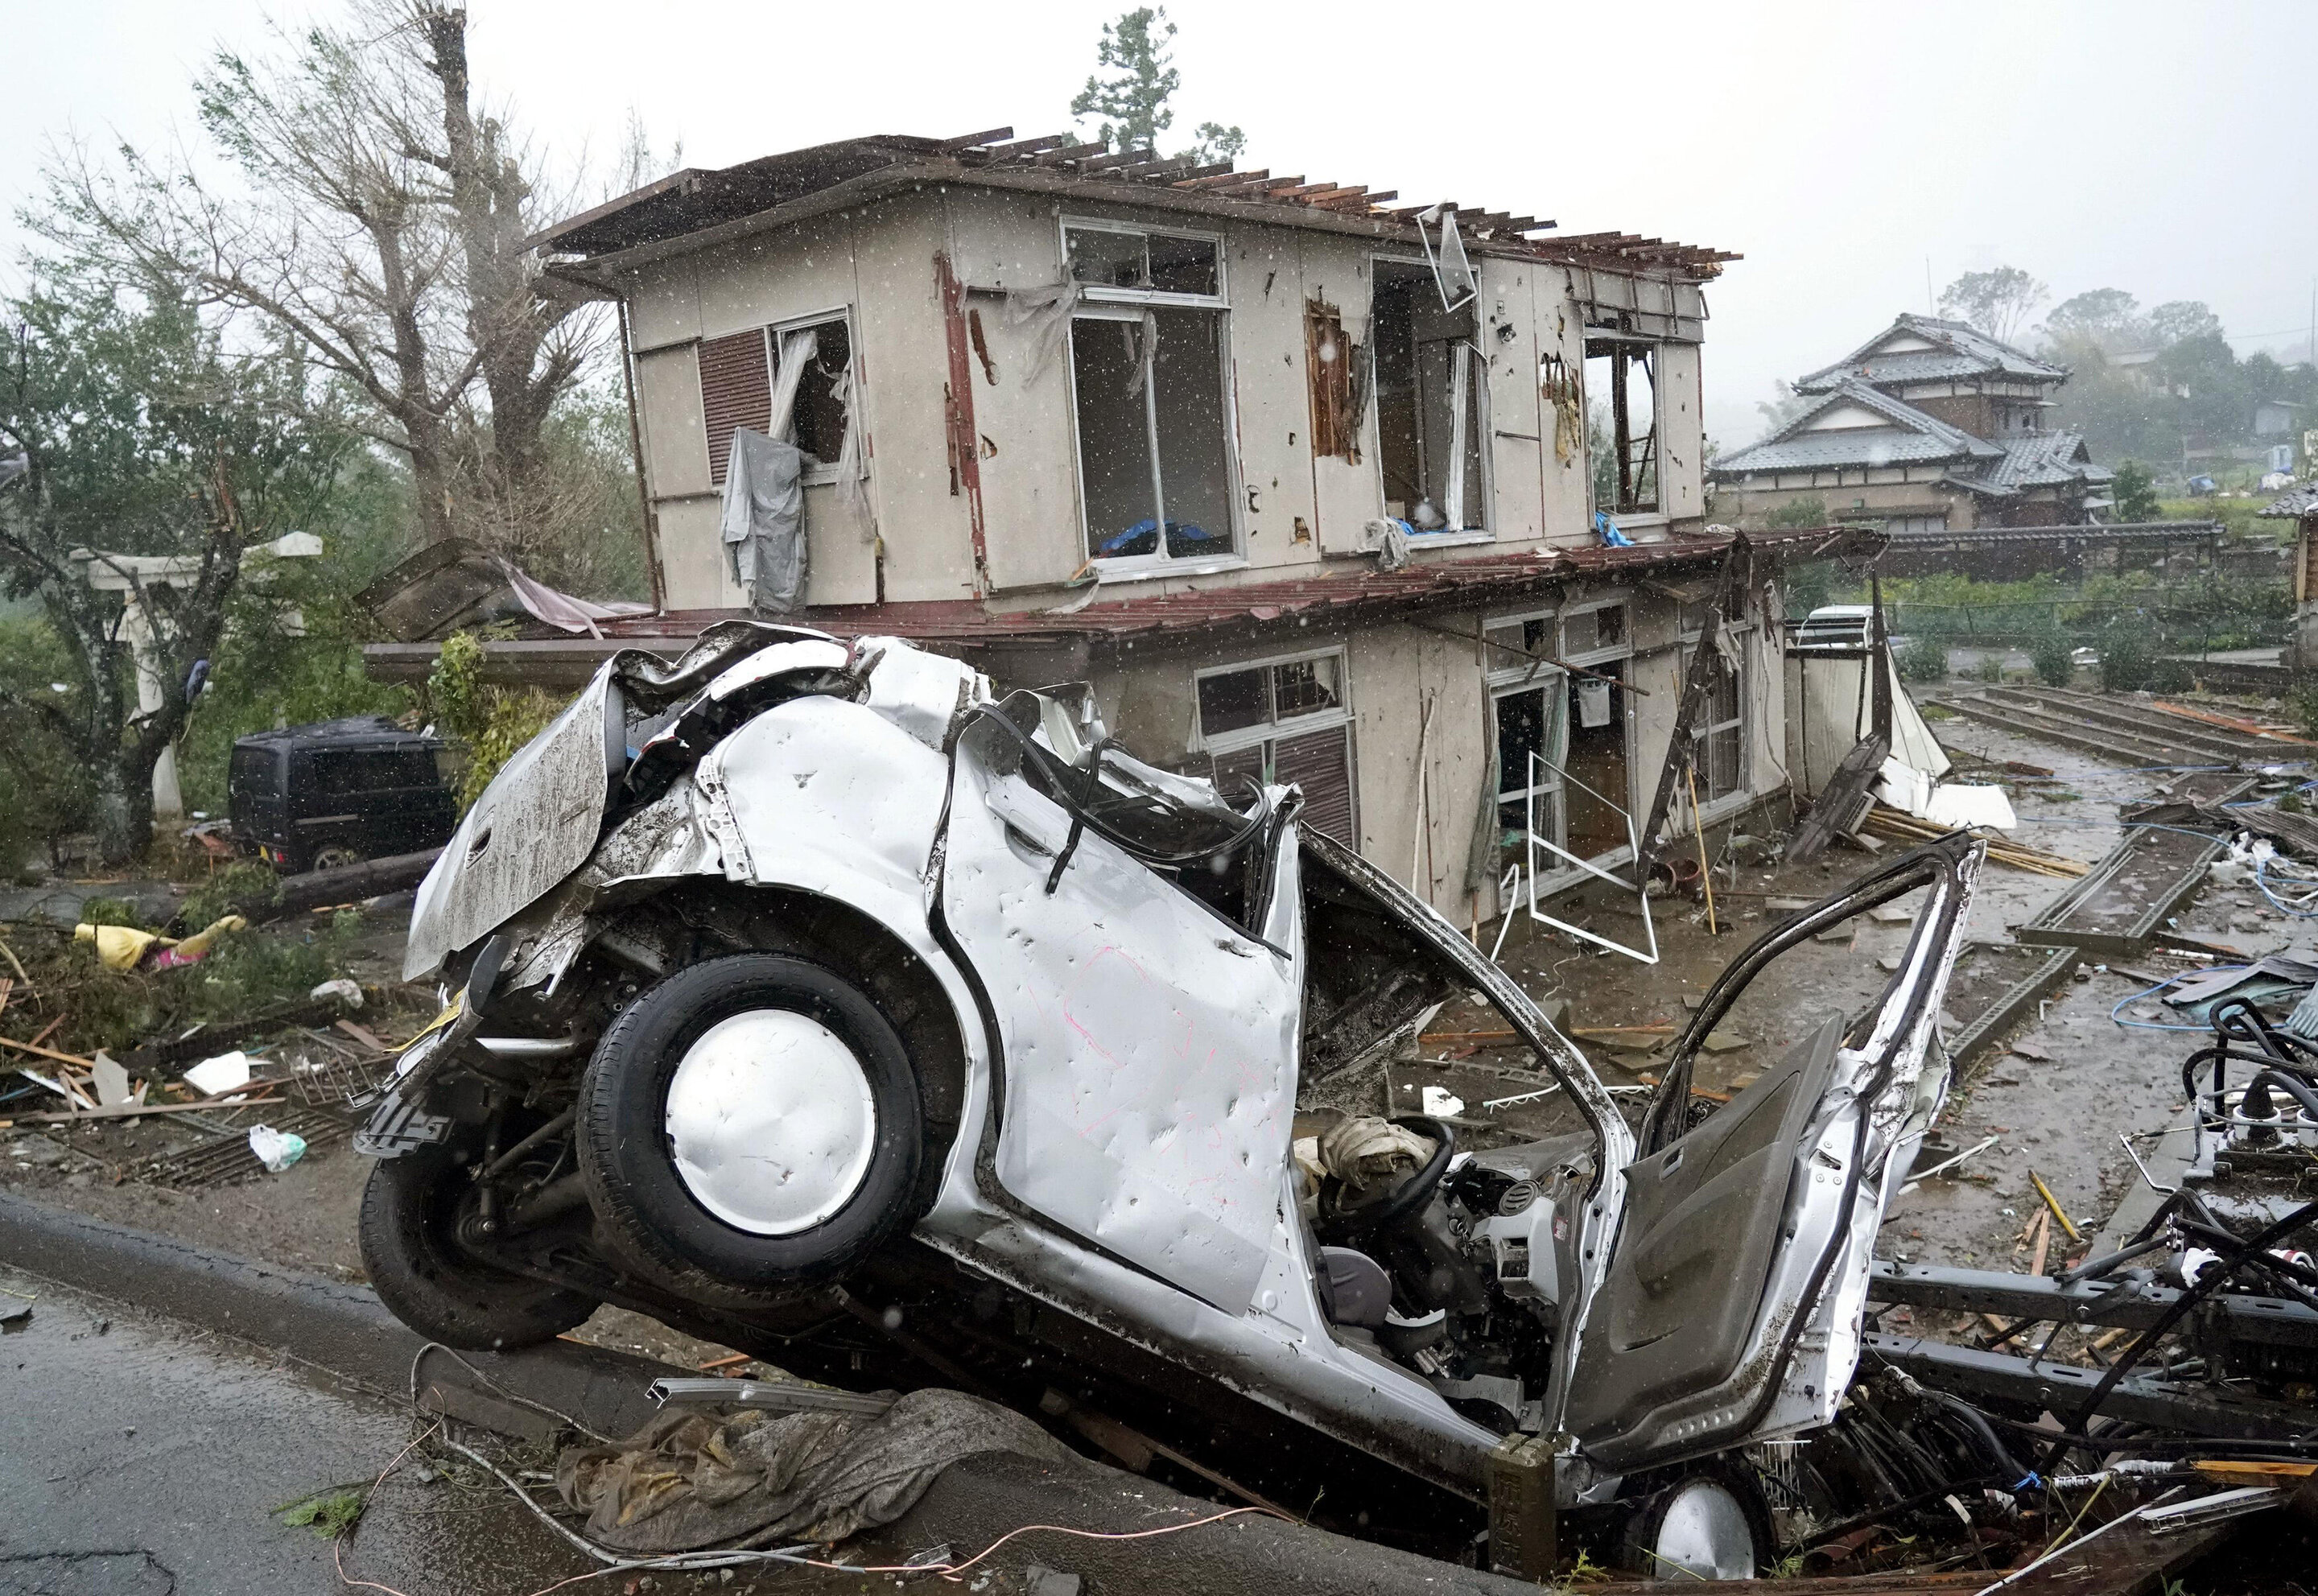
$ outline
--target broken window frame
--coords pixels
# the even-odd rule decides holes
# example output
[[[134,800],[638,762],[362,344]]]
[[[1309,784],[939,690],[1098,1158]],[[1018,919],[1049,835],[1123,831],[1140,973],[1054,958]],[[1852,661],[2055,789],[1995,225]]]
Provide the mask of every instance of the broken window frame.
[[[1557,842],[1566,841],[1561,763],[1566,752],[1568,674],[1557,667],[1508,654],[1485,645],[1485,682],[1499,727],[1497,802],[1501,812],[1507,803],[1523,803],[1525,824],[1532,823],[1541,805],[1550,802],[1550,833]],[[1505,787],[1502,748],[1502,703],[1531,692],[1557,695],[1544,701],[1552,759],[1544,766],[1541,784],[1524,770],[1514,786]],[[1485,620],[1485,634],[1513,627],[1523,628],[1522,646],[1537,654],[1557,654],[1559,632],[1558,613],[1548,610]],[[1532,647],[1526,630],[1535,624],[1541,631]]]
[[[846,480],[845,442],[862,424],[859,413],[861,388],[858,341],[850,306],[840,305],[744,328],[723,337],[756,336],[759,341],[768,399],[778,387],[778,351],[785,334],[836,326],[844,330],[846,347],[845,372],[853,398],[846,414],[835,459],[824,461],[808,453],[799,480],[804,487],[833,485]],[[856,449],[851,476],[865,480],[868,473],[867,449]],[[724,478],[711,439],[710,456],[712,482],[721,489]],[[757,426],[769,425],[769,413],[755,418]],[[707,395],[703,382],[704,413],[707,408]],[[817,350],[814,360],[823,358]]]
[[[1700,805],[1704,820],[1711,823],[1727,808],[1735,807],[1753,794],[1753,693],[1756,677],[1756,623],[1750,617],[1726,619],[1724,630],[1738,657],[1733,670],[1736,677],[1736,717],[1720,722],[1703,720],[1693,731],[1699,751]],[[1712,788],[1711,740],[1719,735],[1736,734],[1735,782],[1728,791],[1717,793]],[[1694,606],[1684,605],[1677,611],[1678,641],[1685,657],[1698,644],[1703,630],[1686,612]],[[1702,613],[1709,605],[1697,605]],[[1686,793],[1681,801],[1687,807]]]
[[[1093,295],[1072,316],[1066,361],[1074,477],[1084,558],[1107,578],[1176,572],[1201,574],[1245,563],[1240,509],[1243,502],[1228,312],[1215,301],[1184,295]],[[1084,435],[1080,411],[1078,340],[1084,327],[1139,327],[1146,306],[1214,316],[1222,449],[1226,548],[1215,552],[1177,555],[1168,550],[1165,478],[1161,462],[1160,425],[1155,380],[1141,386],[1155,517],[1159,530],[1148,554],[1104,556],[1094,553],[1097,536],[1090,510]]]
[[[1528,610],[1483,618],[1484,638],[1506,628],[1543,622],[1545,632],[1534,653],[1552,655],[1568,664],[1590,668],[1634,659],[1631,594],[1618,593],[1573,601],[1553,610]],[[1572,864],[1560,851],[1568,847],[1567,772],[1556,764],[1537,792],[1554,794],[1551,836],[1540,835],[1555,850],[1561,867],[1532,883],[1533,892],[1550,895],[1588,877],[1632,863],[1631,846],[1617,848],[1583,864]],[[1549,677],[1558,679],[1566,697],[1570,676],[1557,668],[1508,655],[1486,646],[1485,683],[1494,699],[1528,686],[1544,686]],[[1570,620],[1613,610],[1621,613],[1618,641],[1576,650],[1568,647]],[[1601,795],[1625,812],[1631,826],[1636,753],[1634,718],[1627,713],[1619,717],[1625,745],[1628,792]],[[1566,758],[1570,722],[1564,711],[1559,749]],[[1522,794],[1501,787],[1502,801],[1512,802]],[[1624,679],[1631,686],[1631,665]]]
[[[1240,751],[1258,742],[1275,741],[1350,723],[1353,717],[1347,649],[1341,645],[1194,668],[1192,677],[1195,730],[1192,750],[1218,755]],[[1212,678],[1262,671],[1265,679],[1266,716],[1262,722],[1209,734],[1198,707],[1200,686]],[[1336,670],[1338,704],[1332,707],[1280,717],[1274,702],[1272,673],[1280,668],[1323,660],[1333,661]]]
[[[1478,525],[1452,525],[1427,532],[1408,522],[1412,542],[1434,547],[1495,542],[1494,454],[1487,354],[1478,341],[1478,300],[1467,300],[1456,307],[1474,313],[1477,336],[1471,340],[1452,340],[1451,385],[1460,383],[1460,371],[1471,396],[1470,405],[1451,408],[1451,492],[1442,495],[1460,504],[1466,497],[1464,473],[1468,440],[1477,440]],[[1377,255],[1369,260],[1370,309],[1363,357],[1373,368],[1379,358],[1376,304],[1378,268],[1422,274],[1418,281],[1432,283],[1438,300],[1440,281],[1435,265],[1424,256]],[[1368,408],[1380,408],[1375,449],[1379,516],[1388,515],[1391,489],[1385,478],[1386,453],[1381,423],[1379,383],[1372,375],[1356,426],[1364,423]]]
[[[1152,226],[1098,218],[1065,215],[1059,219],[1062,273],[1065,282],[1075,285],[1084,300],[1170,306],[1226,308],[1227,300],[1224,244],[1221,234],[1195,229]],[[1216,254],[1216,284],[1213,293],[1201,294],[1079,282],[1071,273],[1071,235],[1074,232],[1096,232],[1135,237],[1145,240],[1146,263],[1149,239],[1156,238],[1194,240],[1212,245]]]
[[[781,340],[786,334],[811,329],[815,331],[833,326],[842,327],[847,343],[843,374],[849,383],[852,399],[845,408],[844,430],[839,439],[837,458],[825,461],[809,452],[799,481],[806,487],[837,484],[847,476],[844,462],[845,443],[861,425],[860,406],[861,382],[858,337],[849,305],[770,322],[765,328],[768,381],[777,390],[779,380],[778,354]],[[856,449],[853,476],[864,480],[867,474],[867,449]],[[818,349],[813,358],[817,363],[825,357]]]
[[[1581,385],[1587,417],[1588,489],[1597,512],[1638,522],[1664,518],[1664,436],[1658,390],[1663,362],[1663,342],[1606,327],[1590,326],[1585,329],[1581,363]],[[1610,502],[1602,502],[1593,453],[1592,406],[1598,397],[1609,406],[1613,489]],[[1628,363],[1641,363],[1651,399],[1650,426],[1640,441],[1631,435],[1631,408],[1626,399],[1632,381]],[[1596,352],[1596,345],[1612,345],[1606,355],[1613,363],[1609,393],[1599,395],[1591,392],[1591,362],[1604,355]],[[1638,441],[1649,444],[1640,462],[1632,460]],[[1645,498],[1638,489],[1646,474],[1651,489]],[[1624,468],[1633,466],[1631,479]]]
[[[1195,728],[1190,750],[1217,759],[1256,748],[1262,748],[1266,784],[1275,780],[1277,744],[1342,728],[1344,735],[1352,827],[1355,838],[1359,833],[1359,771],[1348,649],[1337,646],[1196,668],[1191,677]],[[1199,704],[1200,686],[1210,678],[1260,672],[1264,681],[1265,720],[1247,726],[1209,734]],[[1332,661],[1335,669],[1338,703],[1333,707],[1280,717],[1277,712],[1274,673],[1280,668],[1321,660]]]

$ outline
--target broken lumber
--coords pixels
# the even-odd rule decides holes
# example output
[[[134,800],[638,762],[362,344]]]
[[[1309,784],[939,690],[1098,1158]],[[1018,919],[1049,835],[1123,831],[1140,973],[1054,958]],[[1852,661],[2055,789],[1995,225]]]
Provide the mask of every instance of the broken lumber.
[[[186,1103],[166,1104],[130,1104],[113,1107],[66,1112],[45,1112],[15,1116],[12,1120],[0,1121],[0,1125],[17,1124],[81,1123],[103,1119],[140,1117],[148,1115],[278,1104],[288,1100],[281,1097],[249,1097],[222,1096]],[[253,1088],[280,1085],[279,1081],[253,1082]]]
[[[49,1049],[32,1043],[21,1042],[5,1036],[0,1036],[0,1046],[86,1069],[94,1069],[94,1059]]]
[[[1846,753],[1796,829],[1784,856],[1789,863],[1807,862],[1821,854],[1838,833],[1855,829],[1869,799],[1869,791],[1889,753],[1889,735],[1871,733]]]
[[[2076,878],[2090,874],[2091,865],[2005,837],[1987,838],[1990,861],[2048,876]],[[1929,841],[1947,834],[1945,829],[1900,810],[1878,803],[1862,825],[1864,830],[1899,841]]]

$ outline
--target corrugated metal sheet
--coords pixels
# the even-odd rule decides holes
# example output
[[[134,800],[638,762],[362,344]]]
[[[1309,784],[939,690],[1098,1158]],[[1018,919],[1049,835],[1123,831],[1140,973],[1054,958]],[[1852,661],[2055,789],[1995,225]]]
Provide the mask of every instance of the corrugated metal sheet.
[[[1843,758],[1868,732],[1872,717],[1866,662],[1855,658],[1815,658],[1808,652],[1789,653],[1787,665],[1796,712],[1788,731],[1794,755],[1790,770],[1800,794],[1815,797]],[[1936,777],[1945,776],[1952,765],[1927,724],[1900,686],[1887,650],[1882,667],[1892,675],[1893,716],[1891,758]]]

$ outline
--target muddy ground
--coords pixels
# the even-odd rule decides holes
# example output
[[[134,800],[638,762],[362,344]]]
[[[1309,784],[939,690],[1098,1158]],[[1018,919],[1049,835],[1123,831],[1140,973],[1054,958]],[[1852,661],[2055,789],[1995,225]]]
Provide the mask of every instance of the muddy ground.
[[[2179,1071],[2190,1036],[2118,1025],[2111,1017],[2158,1018],[2155,1002],[2128,1002],[2149,983],[2118,971],[2086,968],[2015,1037],[2026,1049],[1983,1054],[1955,1087],[1936,1134],[1959,1150],[1995,1134],[1999,1143],[1899,1199],[1879,1253],[1892,1260],[2026,1269],[2021,1235],[2039,1202],[2027,1178],[2034,1169],[2089,1236],[2134,1179],[2117,1135],[2167,1125],[2180,1107]],[[244,1133],[265,1110],[94,1126],[0,1130],[0,1185],[140,1228],[351,1281],[362,1278],[354,1228],[366,1163],[342,1143],[317,1148],[288,1171],[193,1192],[163,1189],[135,1179],[141,1162],[212,1132]],[[1649,967],[1516,918],[1501,962],[1569,1030],[1680,1026],[1725,964],[1786,913],[1773,899],[1819,899],[1875,866],[1877,857],[1841,846],[1810,865],[1741,868],[1717,898],[1719,935],[1709,935],[1703,907],[1666,900],[1654,907],[1660,962]],[[1904,901],[1841,940],[1808,942],[1772,964],[1721,1028],[1724,1049],[1703,1055],[1694,1084],[1711,1091],[1739,1089],[1832,1013],[1855,1014],[1873,1000],[1912,928]],[[1935,729],[1956,754],[2052,769],[2048,782],[2006,776],[2026,842],[2088,864],[2119,838],[2118,807],[2155,794],[2169,773],[2109,768],[2089,755],[1954,717]],[[1354,1087],[1357,1104],[1415,1113],[1423,1086],[1435,1083],[1469,1099],[1465,1114],[1512,1119],[1532,1134],[1555,1127],[1552,1111],[1485,1110],[1489,1051],[1428,1041],[1420,1058]],[[2245,950],[2318,957],[2318,920],[2287,919],[2248,889],[2207,885],[2182,911],[2177,931]],[[2070,883],[1990,864],[1971,909],[1970,936],[1999,943]],[[696,1367],[728,1353],[618,1309],[604,1309],[577,1333],[583,1339]],[[1630,1087],[1655,1078],[1660,1036],[1631,1032],[1579,1041],[1607,1082]],[[360,955],[365,981],[392,980],[405,904],[398,900],[374,908]],[[1642,927],[1633,910],[1603,902],[1572,911],[1608,938],[1639,944]],[[1434,1035],[1481,1030],[1495,1022],[1460,1003],[1432,1022]],[[2133,970],[2161,976],[2186,966],[2156,957],[2132,960]],[[2072,1251],[2054,1242],[2051,1268]]]

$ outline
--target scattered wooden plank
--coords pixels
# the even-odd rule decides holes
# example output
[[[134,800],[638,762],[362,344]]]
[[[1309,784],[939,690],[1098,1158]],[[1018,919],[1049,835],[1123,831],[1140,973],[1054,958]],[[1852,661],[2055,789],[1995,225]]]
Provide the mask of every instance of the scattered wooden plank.
[[[33,1043],[22,1042],[4,1036],[0,1036],[1,1046],[85,1069],[94,1069],[94,1060],[84,1056],[49,1049]],[[44,1036],[55,1029],[53,1026],[42,1033]]]
[[[50,1112],[16,1116],[11,1120],[0,1120],[0,1127],[18,1124],[80,1123],[102,1119],[140,1117],[148,1115],[278,1104],[289,1099],[276,1096],[254,1098],[217,1097],[186,1103],[131,1105],[76,1112]],[[261,1082],[253,1085],[272,1086],[280,1082]]]
[[[365,1027],[350,1019],[339,1018],[335,1023],[335,1027],[377,1054],[386,1054],[393,1050]]]

